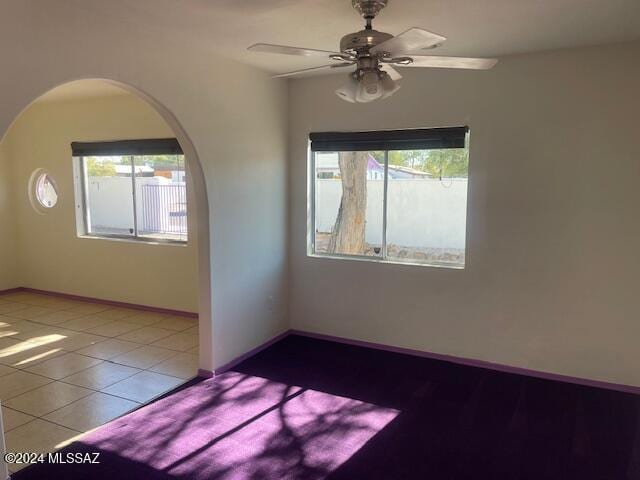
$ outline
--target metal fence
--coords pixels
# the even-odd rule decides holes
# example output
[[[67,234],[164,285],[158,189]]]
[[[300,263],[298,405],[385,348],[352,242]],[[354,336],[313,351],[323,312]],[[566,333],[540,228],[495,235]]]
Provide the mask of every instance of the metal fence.
[[[187,235],[187,206],[186,187],[184,184],[168,185],[161,185],[147,184],[142,186],[142,233],[167,234],[176,234]]]

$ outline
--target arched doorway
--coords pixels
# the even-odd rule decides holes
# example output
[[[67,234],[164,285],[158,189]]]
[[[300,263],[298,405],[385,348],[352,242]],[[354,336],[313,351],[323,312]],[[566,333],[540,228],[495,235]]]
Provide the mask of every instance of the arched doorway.
[[[158,100],[140,89],[123,82],[106,78],[85,77],[66,81],[52,86],[33,98],[30,103],[24,105],[20,113],[14,117],[13,123],[4,131],[0,132],[0,145],[15,122],[26,109],[40,98],[59,87],[68,85],[77,84],[87,81],[99,81],[124,90],[144,101],[158,113],[174,133],[184,152],[186,164],[190,174],[192,195],[194,200],[194,214],[190,220],[189,230],[194,232],[194,236],[197,240],[198,288],[198,307],[200,330],[200,367],[206,370],[211,370],[212,358],[212,350],[211,339],[212,331],[210,257],[210,234],[208,193],[201,161],[195,148],[189,136],[173,113]]]
[[[190,213],[188,221],[189,236],[195,240],[197,255],[195,263],[197,267],[197,278],[194,282],[194,288],[198,289],[197,311],[200,315],[199,336],[200,341],[199,356],[199,366],[209,369],[207,357],[210,357],[211,348],[210,344],[211,338],[210,287],[209,262],[209,218],[207,196],[204,176],[196,150],[190,139],[177,120],[166,108],[157,101],[144,93],[133,87],[109,80],[91,79],[84,79],[66,83],[61,86],[68,90],[75,85],[81,88],[82,84],[88,82],[99,82],[125,91],[147,105],[157,113],[166,124],[180,144],[186,162],[188,174],[188,188],[190,201],[189,208]],[[16,317],[23,317],[24,323],[18,327],[22,328],[31,324],[38,325],[39,330],[36,338],[41,339],[43,343],[35,354],[31,355],[32,351],[27,352],[20,357],[18,364],[7,367],[25,371],[25,375],[39,375],[39,372],[27,370],[34,365],[42,363],[33,361],[37,355],[45,355],[40,359],[57,358],[55,336],[59,334],[48,329],[47,325],[31,321],[26,314],[16,314]],[[57,186],[64,187],[63,183],[71,184],[72,178],[62,178],[58,175],[50,175],[46,168],[42,172],[33,172],[39,174],[34,176],[34,185],[41,185],[37,188],[53,188]],[[55,208],[55,205],[49,205],[55,200],[62,204],[72,202],[71,196],[56,198],[49,193],[43,206]],[[25,107],[20,115],[16,117],[11,127],[3,134],[1,143],[12,135],[12,130],[19,122],[20,118],[37,100]],[[41,139],[33,138],[33,142],[44,149],[51,148],[51,139]],[[84,292],[76,292],[67,283],[56,289],[65,293],[82,295]],[[66,221],[71,217],[61,220],[61,223],[48,227],[68,231],[70,226]],[[21,180],[18,185],[14,185],[17,195],[24,197],[26,189]],[[68,388],[80,395],[85,387],[74,383],[70,380],[67,384],[76,386]],[[117,140],[122,139],[121,134],[111,139],[108,134],[104,136],[97,134],[93,140]],[[29,286],[27,273],[25,274],[15,286]],[[76,358],[82,356],[74,346],[78,346],[65,343]],[[108,295],[95,294],[94,297],[109,300],[121,301],[121,298],[112,298]],[[38,308],[48,308],[44,306],[32,305],[29,315],[36,315]],[[51,322],[51,326],[57,326],[59,317],[47,317]],[[84,335],[85,339],[92,334],[82,331],[76,338]],[[43,419],[48,414],[43,411],[36,414],[37,419],[41,414]],[[24,338],[20,339],[20,332],[18,332],[18,344],[25,342]],[[135,261],[137,254],[133,253],[129,259]],[[91,138],[79,138],[75,140],[91,140]],[[85,370],[79,367],[78,375]],[[115,363],[108,359],[103,359],[108,363]],[[59,87],[49,90],[54,93]],[[86,268],[96,268],[87,264]],[[46,216],[37,218],[46,220]],[[94,368],[86,364],[87,369]],[[140,300],[140,304],[148,303]],[[108,280],[113,282],[113,276]],[[117,247],[123,251],[124,247]],[[73,235],[66,234],[69,238]],[[151,136],[157,136],[151,132]],[[78,251],[78,257],[82,253]],[[177,306],[175,310],[181,310]],[[160,307],[166,306],[161,303]],[[40,99],[45,97],[39,95]],[[64,378],[71,376],[67,374]],[[72,161],[69,156],[68,161]],[[135,248],[145,248],[136,246]],[[72,261],[67,262],[72,265]]]

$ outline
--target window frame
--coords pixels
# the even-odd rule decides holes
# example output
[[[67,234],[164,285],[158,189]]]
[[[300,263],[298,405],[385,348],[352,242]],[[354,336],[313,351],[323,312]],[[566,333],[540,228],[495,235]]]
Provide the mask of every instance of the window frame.
[[[90,215],[88,189],[88,177],[86,173],[86,164],[85,160],[86,156],[73,156],[74,170],[77,210],[76,223],[78,228],[77,233],[79,238],[112,240],[117,241],[126,241],[136,243],[169,245],[176,246],[187,246],[189,242],[189,231],[186,240],[179,240],[151,237],[139,236],[138,229],[136,186],[135,161],[136,154],[119,155],[123,157],[128,157],[132,170],[132,195],[131,199],[133,208],[133,234],[129,235],[90,232]],[[188,190],[185,198],[188,198]]]
[[[466,235],[468,222],[468,183],[467,190],[465,225],[464,265],[441,262],[427,261],[412,259],[389,258],[387,254],[387,236],[388,178],[389,153],[392,149],[376,150],[384,152],[384,170],[382,236],[381,255],[360,255],[337,253],[320,253],[316,251],[316,176],[316,153],[329,153],[319,150],[315,152],[312,148],[311,142],[309,138],[307,153],[308,183],[307,206],[307,257],[340,260],[350,260],[395,265],[441,268],[456,270],[465,270],[468,262],[467,243]],[[470,129],[466,127],[466,132],[464,142],[464,146],[470,158]],[[384,135],[385,131],[373,132],[365,132],[371,135],[378,133]],[[467,182],[470,177],[467,173]]]

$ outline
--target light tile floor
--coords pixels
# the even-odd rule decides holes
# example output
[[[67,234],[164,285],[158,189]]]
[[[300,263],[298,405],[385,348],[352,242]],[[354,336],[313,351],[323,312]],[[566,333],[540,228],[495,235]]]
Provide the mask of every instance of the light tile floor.
[[[0,391],[7,449],[13,452],[46,452],[59,448],[72,439],[134,409],[179,385],[197,374],[198,335],[197,320],[184,317],[68,300],[57,297],[24,292],[0,295]],[[21,465],[8,465],[11,471],[17,471]]]

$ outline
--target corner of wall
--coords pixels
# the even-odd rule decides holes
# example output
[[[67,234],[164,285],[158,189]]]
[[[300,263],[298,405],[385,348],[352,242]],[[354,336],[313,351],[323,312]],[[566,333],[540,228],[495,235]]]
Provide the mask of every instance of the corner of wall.
[[[18,266],[19,248],[18,216],[16,210],[16,201],[17,189],[15,183],[15,168],[8,139],[6,135],[4,139],[0,139],[0,221],[2,225],[0,232],[0,290],[12,289],[20,286],[19,270]]]
[[[286,253],[286,294],[285,325],[288,330],[293,329],[292,310],[292,300],[291,289],[293,272],[292,267],[292,248],[293,244],[292,239],[293,228],[292,213],[292,188],[293,176],[291,170],[291,165],[292,161],[291,154],[291,144],[292,140],[291,133],[291,119],[292,113],[291,108],[292,104],[291,99],[291,81],[286,78],[286,126],[286,143],[285,147],[286,161]]]

